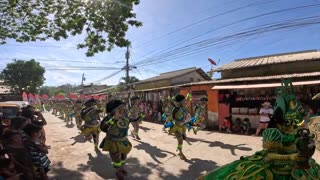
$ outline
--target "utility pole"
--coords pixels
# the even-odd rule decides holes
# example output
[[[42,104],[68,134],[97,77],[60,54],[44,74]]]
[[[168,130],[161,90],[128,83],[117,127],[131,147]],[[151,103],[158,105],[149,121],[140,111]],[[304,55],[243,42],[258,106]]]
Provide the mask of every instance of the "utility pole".
[[[83,72],[82,76],[81,85],[81,89],[82,89],[80,93],[81,94],[83,94],[83,83],[85,80],[85,74]]]
[[[126,61],[126,68],[125,66],[126,74],[126,83],[128,94],[128,98],[129,106],[131,106],[130,97],[130,92],[131,94],[130,90],[131,90],[129,71],[130,69],[129,65],[129,61],[130,55],[129,46],[127,46],[127,50],[125,55]]]

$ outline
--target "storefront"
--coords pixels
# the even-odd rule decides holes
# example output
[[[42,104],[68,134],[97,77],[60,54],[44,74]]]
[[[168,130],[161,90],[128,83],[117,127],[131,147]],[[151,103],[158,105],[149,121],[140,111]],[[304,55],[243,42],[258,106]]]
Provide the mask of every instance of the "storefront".
[[[224,117],[231,116],[233,121],[238,118],[242,119],[248,118],[253,128],[257,128],[260,118],[259,113],[261,106],[261,104],[267,101],[274,105],[276,98],[277,92],[277,88],[281,86],[281,83],[271,83],[265,84],[261,83],[257,84],[238,85],[217,85],[212,88],[216,90],[220,90],[218,95],[219,99],[218,123],[222,125]],[[293,84],[296,95],[301,102],[305,106],[311,106],[320,109],[320,105],[319,102],[311,100],[312,96],[318,92],[320,92],[320,83],[319,79],[314,81],[294,81]]]

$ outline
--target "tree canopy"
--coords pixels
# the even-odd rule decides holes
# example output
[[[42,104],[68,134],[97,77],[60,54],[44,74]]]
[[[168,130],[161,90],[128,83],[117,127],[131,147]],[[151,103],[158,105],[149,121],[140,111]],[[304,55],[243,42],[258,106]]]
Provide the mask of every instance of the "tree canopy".
[[[28,61],[18,60],[13,60],[13,62],[7,64],[6,68],[2,71],[0,75],[1,79],[3,79],[6,84],[12,87],[13,92],[18,93],[22,93],[23,89],[27,90],[29,92],[33,93],[37,93],[37,88],[38,88],[43,85],[45,80],[44,76],[45,70],[43,67],[41,67],[39,63],[32,59],[32,60]]]
[[[132,84],[136,82],[139,82],[139,79],[134,76],[130,76],[129,78],[125,77],[122,77],[120,82],[118,86],[119,86],[119,90],[125,90],[127,86]]]
[[[7,39],[14,39],[18,42],[43,41],[52,38],[58,41],[61,39],[66,39],[70,36],[85,34],[85,37],[82,43],[78,44],[77,48],[87,48],[86,56],[92,56],[95,54],[106,50],[110,51],[115,46],[124,47],[130,45],[130,41],[125,36],[129,28],[129,25],[138,27],[143,24],[136,20],[136,15],[133,11],[133,6],[139,4],[139,0],[0,0],[0,43],[6,43]]]

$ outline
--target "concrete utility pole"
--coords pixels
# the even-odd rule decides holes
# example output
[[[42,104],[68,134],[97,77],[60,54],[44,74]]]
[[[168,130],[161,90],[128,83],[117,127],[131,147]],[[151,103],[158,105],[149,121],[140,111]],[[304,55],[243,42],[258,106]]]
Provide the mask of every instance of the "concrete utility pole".
[[[128,97],[129,105],[131,105],[130,100],[130,93],[131,87],[130,82],[129,69],[130,71],[129,62],[130,55],[129,46],[127,46],[127,50],[125,55],[126,61],[126,68],[125,66],[126,74],[126,84],[127,88],[126,88],[128,92]]]
[[[82,76],[81,85],[81,89],[82,89],[80,93],[81,94],[83,94],[83,83],[85,80],[85,74],[83,72]]]

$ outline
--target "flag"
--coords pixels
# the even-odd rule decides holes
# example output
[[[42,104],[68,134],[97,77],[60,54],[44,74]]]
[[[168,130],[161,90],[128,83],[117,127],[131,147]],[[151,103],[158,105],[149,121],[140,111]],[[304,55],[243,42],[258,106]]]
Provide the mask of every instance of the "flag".
[[[213,65],[217,65],[215,61],[213,59],[209,58],[208,57],[208,61]]]

